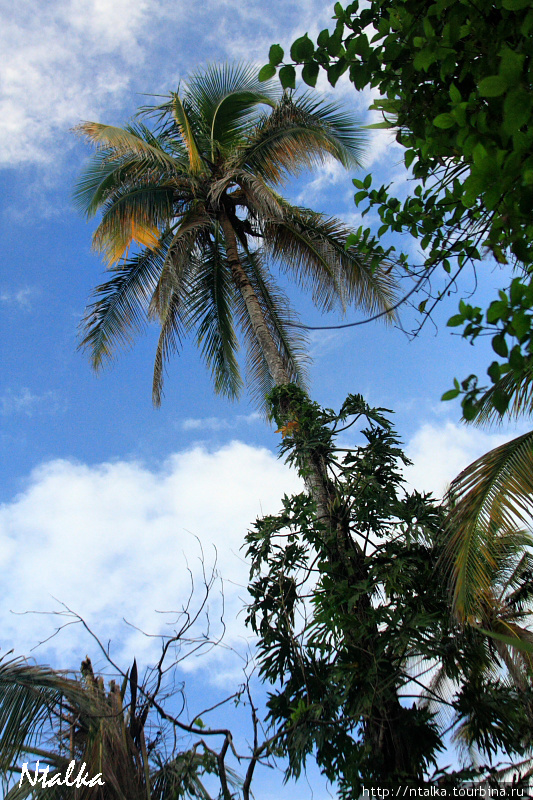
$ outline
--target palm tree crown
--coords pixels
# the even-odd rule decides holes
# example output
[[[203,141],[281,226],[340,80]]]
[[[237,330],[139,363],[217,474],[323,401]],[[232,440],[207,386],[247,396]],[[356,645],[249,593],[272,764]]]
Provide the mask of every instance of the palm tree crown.
[[[94,366],[98,368],[116,343],[128,343],[132,334],[151,318],[159,321],[161,329],[155,360],[153,396],[156,405],[161,401],[164,367],[168,356],[179,349],[183,336],[192,332],[212,372],[216,390],[235,398],[243,384],[237,359],[238,331],[248,347],[247,371],[252,387],[260,398],[274,384],[304,382],[305,340],[292,324],[289,301],[274,280],[269,266],[276,263],[310,292],[315,303],[323,311],[356,303],[371,312],[388,310],[393,303],[394,281],[383,267],[376,268],[345,243],[350,230],[339,221],[287,202],[275,191],[286,178],[332,157],[346,166],[359,163],[362,138],[350,117],[336,106],[309,96],[280,95],[276,87],[258,82],[253,66],[215,66],[193,76],[184,89],[170,95],[162,105],[140,109],[140,114],[156,120],[152,130],[138,121],[123,128],[88,122],[79,128],[98,148],[75,193],[80,206],[88,215],[103,212],[93,242],[109,264],[114,276],[96,289],[97,300],[88,308],[82,345],[90,349]],[[137,251],[128,255],[133,242]]]

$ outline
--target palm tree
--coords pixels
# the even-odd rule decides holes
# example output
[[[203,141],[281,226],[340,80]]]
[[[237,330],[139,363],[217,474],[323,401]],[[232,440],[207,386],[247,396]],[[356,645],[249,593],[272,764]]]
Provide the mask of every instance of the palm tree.
[[[208,774],[217,776],[223,789],[221,796],[230,799],[241,782],[231,768],[221,763],[217,753],[200,742],[184,750],[177,749],[176,731],[165,729],[166,720],[143,687],[137,683],[137,667],[135,662],[120,686],[112,679],[106,689],[102,678],[95,675],[89,657],[82,662],[80,675],[72,676],[19,659],[9,659],[0,657],[0,774],[6,800],[46,797],[53,800],[171,800],[178,797],[210,800],[211,795],[204,786],[203,777]],[[80,772],[93,786],[73,786]],[[43,771],[48,767],[46,788],[42,784]],[[35,763],[39,760],[39,775],[35,775]]]
[[[272,276],[271,265],[275,264],[311,293],[314,302],[323,312],[355,303],[369,312],[390,312],[394,298],[394,280],[385,267],[359,255],[355,247],[345,247],[350,230],[340,221],[289,203],[277,191],[285,179],[332,157],[345,166],[359,164],[362,139],[351,118],[337,107],[306,94],[297,96],[258,81],[254,66],[214,66],[193,76],[184,88],[170,95],[161,105],[142,108],[139,115],[156,121],[152,129],[139,121],[121,128],[86,121],[78,129],[98,148],[76,190],[77,202],[88,216],[103,212],[92,242],[114,272],[112,278],[96,289],[97,300],[88,308],[82,345],[90,350],[93,366],[99,368],[117,344],[129,342],[133,333],[151,319],[158,320],[161,328],[155,359],[152,400],[160,404],[166,360],[179,349],[183,337],[192,331],[214,378],[216,391],[235,398],[243,385],[237,358],[239,332],[248,349],[247,378],[260,401],[274,384],[304,383],[305,342],[286,297]],[[138,250],[129,255],[133,243]]]
[[[485,634],[493,673],[500,676],[502,668],[516,689],[529,721],[533,723],[533,706],[531,702],[531,679],[533,672],[533,634],[531,630],[531,619],[533,592],[533,535],[522,527],[530,524],[533,517],[533,433],[529,432],[490,451],[467,467],[452,483],[448,492],[449,511],[447,521],[448,538],[442,565],[449,571],[453,611],[460,622],[479,629]],[[468,739],[469,725],[467,720],[459,733]],[[531,764],[525,765],[532,775]]]
[[[464,469],[452,482],[447,494],[449,506],[448,526],[449,536],[446,559],[451,572],[451,585],[454,608],[459,619],[476,618],[481,612],[481,598],[490,595],[493,571],[507,551],[510,542],[525,555],[533,543],[532,537],[522,531],[523,527],[530,527],[533,517],[533,430],[524,434],[489,451]],[[472,423],[477,426],[486,426],[501,423],[504,416],[515,420],[531,414],[533,407],[533,374],[530,369],[520,373],[510,370],[504,374],[476,400],[476,413]],[[495,398],[505,401],[503,411]]]
[[[488,452],[467,467],[452,483],[448,492],[450,509],[447,526],[449,533],[446,560],[451,570],[455,611],[461,619],[478,616],[485,598],[490,594],[500,563],[502,568],[510,551],[516,554],[520,549],[524,554],[533,544],[533,538],[520,529],[530,524],[533,517],[533,432],[529,432]]]

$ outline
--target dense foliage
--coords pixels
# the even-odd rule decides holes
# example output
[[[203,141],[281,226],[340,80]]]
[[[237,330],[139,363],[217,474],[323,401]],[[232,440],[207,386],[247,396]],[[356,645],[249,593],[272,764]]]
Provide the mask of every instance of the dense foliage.
[[[499,297],[485,310],[463,302],[449,325],[464,325],[463,335],[473,341],[480,334],[492,335],[493,349],[500,360],[490,364],[488,386],[480,386],[476,376],[470,376],[445,394],[447,399],[463,394],[463,414],[470,420],[480,411],[498,416],[512,404],[515,411],[532,408],[533,331],[531,325],[533,302],[533,222],[531,214],[533,206],[533,10],[530,0],[492,0],[480,3],[473,0],[372,0],[368,5],[335,3],[335,28],[321,31],[315,43],[305,34],[291,46],[290,61],[282,66],[284,54],[279,45],[272,45],[269,62],[259,76],[265,79],[278,72],[284,87],[294,86],[296,75],[294,64],[302,64],[302,80],[314,87],[320,69],[324,69],[332,86],[346,72],[356,89],[372,88],[377,95],[372,107],[382,112],[384,121],[376,127],[396,128],[396,139],[405,149],[404,160],[418,184],[404,202],[391,194],[389,185],[372,189],[370,177],[357,181],[356,203],[367,202],[379,212],[382,224],[375,238],[369,229],[359,231],[352,241],[372,253],[385,254],[378,238],[389,232],[411,234],[419,243],[424,253],[422,266],[412,265],[404,253],[397,258],[407,271],[422,283],[442,267],[449,287],[467,264],[475,265],[489,255],[499,264],[510,264],[518,271],[511,284],[506,268]],[[419,303],[420,314],[428,315],[446,290]]]
[[[531,748],[532,695],[529,658],[484,632],[491,624],[488,614],[464,628],[452,620],[442,559],[445,542],[444,511],[427,496],[405,490],[401,467],[408,463],[384,409],[370,409],[359,395],[349,397],[338,414],[313,404],[295,387],[281,387],[270,395],[283,437],[282,450],[306,478],[309,462],[322,463],[331,483],[328,519],[321,518],[309,493],[284,498],[282,513],[259,520],[247,539],[251,568],[249,622],[259,637],[260,676],[276,686],[268,702],[270,722],[283,737],[279,747],[290,759],[288,774],[298,775],[308,755],[314,754],[325,775],[338,785],[344,798],[359,798],[362,786],[462,779],[494,769],[502,752],[513,761],[520,760]],[[500,601],[492,605],[493,617],[504,608],[497,584],[506,584],[506,604],[515,621],[526,616],[531,605],[530,562],[513,563],[513,574],[493,571],[491,588]],[[444,735],[452,729],[457,740],[481,755],[460,772],[438,773],[437,757],[447,746]],[[353,436],[351,425],[363,423],[362,444],[352,447],[338,446]]]

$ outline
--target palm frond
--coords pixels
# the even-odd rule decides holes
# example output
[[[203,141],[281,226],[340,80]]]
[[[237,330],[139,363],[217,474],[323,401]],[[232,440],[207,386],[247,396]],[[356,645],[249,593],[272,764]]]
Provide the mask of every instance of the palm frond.
[[[195,110],[196,117],[201,125],[204,136],[209,143],[211,157],[213,161],[217,152],[226,153],[240,144],[244,135],[258,118],[258,107],[264,105],[274,107],[279,97],[279,90],[273,82],[259,83],[257,75],[257,70],[254,65],[238,64],[225,64],[210,66],[192,75],[188,82],[186,96],[187,103]]]
[[[155,358],[152,395],[154,404],[159,407],[162,399],[165,366],[169,358],[178,351],[182,340],[191,325],[192,308],[189,299],[193,293],[193,287],[201,251],[199,240],[208,238],[211,227],[211,220],[200,211],[192,211],[184,216],[169,245],[158,282],[152,297],[149,310],[149,317],[159,320],[161,327]]]
[[[353,114],[342,109],[341,104],[327,101],[318,97],[316,93],[310,91],[289,99],[297,108],[299,114],[303,115],[309,125],[315,126],[317,131],[322,130],[324,135],[328,139],[331,154],[346,167],[355,166],[361,166],[364,149],[367,140],[366,133],[358,126]]]
[[[447,497],[450,507],[447,523],[449,539],[446,549],[445,561],[451,572],[452,589],[456,613],[463,618],[474,612],[476,595],[489,591],[502,546],[502,537],[525,537],[518,528],[530,522],[533,516],[533,505],[531,501],[533,490],[533,432],[529,432],[492,450],[471,464],[452,482]]]
[[[359,166],[364,137],[350,116],[339,111],[338,107],[318,101],[311,102],[307,96],[296,98],[286,94],[271,114],[265,115],[249,137],[245,145],[237,151],[233,160],[233,165],[257,173],[270,182],[278,184],[291,175],[298,175],[303,169],[316,167],[332,157],[345,166]]]
[[[65,675],[44,667],[31,664],[20,658],[10,658],[0,657],[0,771],[3,773],[16,763],[20,755],[31,751],[35,744],[40,738],[43,731],[53,725],[59,709],[64,706],[66,711],[71,705],[86,707],[83,690],[79,683]]]
[[[111,159],[119,159],[136,157],[138,164],[147,167],[157,167],[179,173],[183,168],[182,162],[165,151],[156,137],[151,136],[149,143],[143,139],[140,132],[131,127],[127,128],[121,128],[94,122],[84,122],[77,126],[76,131],[85,136],[95,145],[106,150],[106,158]]]
[[[167,761],[157,760],[156,767],[151,776],[151,800],[168,800],[169,798],[188,797],[200,800],[211,800],[211,795],[206,788],[202,779],[207,775],[218,775],[218,766],[215,758],[209,752],[197,752],[194,748],[180,754],[176,757]],[[229,784],[234,788],[240,787],[243,783],[234,771],[226,767],[226,771]]]
[[[474,425],[481,425],[502,424],[503,415],[494,408],[493,399],[495,393],[504,394],[510,401],[504,416],[512,419],[517,419],[533,412],[533,373],[530,369],[517,377],[512,370],[501,377],[496,383],[483,393],[478,401],[478,411],[473,421]]]
[[[123,346],[131,344],[132,334],[143,329],[147,321],[147,313],[150,301],[158,282],[165,259],[168,247],[172,239],[172,235],[169,231],[161,240],[157,250],[145,250],[113,268],[114,277],[96,288],[94,294],[99,298],[88,307],[82,325],[84,336],[80,344],[80,348],[89,350],[94,368],[99,368],[105,359],[112,357],[113,348],[118,344]]]
[[[100,209],[108,207],[116,196],[120,198],[128,189],[134,191],[142,188],[153,191],[161,189],[167,192],[171,189],[180,194],[190,195],[192,183],[184,168],[179,174],[174,170],[163,170],[159,167],[155,168],[134,156],[115,157],[111,148],[97,150],[75,186],[73,197],[76,206],[88,217],[94,216]]]
[[[93,248],[103,255],[105,261],[110,266],[118,262],[128,251],[133,242],[154,249],[158,247],[160,231],[168,228],[173,215],[173,189],[168,186],[141,186],[123,186],[121,190],[113,193],[113,197],[106,203],[100,224],[93,235]]]
[[[214,379],[215,390],[233,399],[239,396],[242,385],[242,381],[236,355],[238,344],[233,325],[233,314],[235,303],[235,290],[223,245],[220,237],[215,230],[215,236],[207,238],[202,244],[202,251],[190,289],[190,296],[188,301],[190,326],[195,328],[197,343]]]
[[[189,158],[189,166],[190,170],[193,174],[199,172],[202,167],[202,158],[188,112],[178,93],[172,93],[172,113],[180,132],[182,140],[186,146]]]
[[[279,261],[281,269],[296,277],[302,288],[311,292],[315,304],[324,312],[339,307],[343,312],[348,304],[354,304],[361,307],[369,313],[378,313],[390,309],[390,313],[384,316],[384,320],[391,322],[395,316],[392,310],[396,297],[396,283],[389,270],[384,265],[374,269],[370,261],[360,255],[354,247],[346,249],[346,240],[351,231],[340,221],[307,209],[290,206],[286,203],[284,220],[271,219],[264,226],[265,242],[269,248],[273,258]]]

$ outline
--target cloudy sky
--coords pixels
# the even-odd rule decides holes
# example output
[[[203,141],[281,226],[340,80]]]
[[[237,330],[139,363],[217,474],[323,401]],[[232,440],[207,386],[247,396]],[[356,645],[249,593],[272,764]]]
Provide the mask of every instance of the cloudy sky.
[[[200,588],[202,547],[208,571],[215,565],[223,580],[229,645],[241,648],[246,632],[240,614],[248,570],[240,550],[246,529],[258,514],[277,511],[282,494],[300,485],[276,456],[277,437],[245,396],[236,404],[214,396],[207,374],[191,347],[171,364],[162,409],[151,407],[151,367],[156,332],[150,329],[129,352],[120,353],[112,368],[95,377],[77,345],[77,327],[92,289],[102,280],[102,266],[90,248],[92,226],[74,212],[71,197],[73,184],[90,151],[71,131],[83,119],[123,124],[150,95],[175,91],[187,74],[206,63],[227,60],[265,62],[271,42],[286,46],[307,30],[312,35],[330,23],[330,4],[313,0],[273,0],[267,7],[262,0],[171,0],[21,0],[16,6],[3,0],[3,23],[0,29],[0,151],[2,267],[0,275],[1,350],[0,411],[2,458],[0,466],[0,557],[3,580],[0,653],[11,649],[63,667],[75,667],[91,645],[81,627],[73,625],[46,642],[59,624],[72,618],[22,613],[71,610],[83,617],[126,663],[134,654],[149,661],[151,643],[122,620],[156,634],[169,622],[160,612],[179,610],[188,597],[191,573]],[[369,402],[396,410],[395,421],[414,464],[407,477],[418,488],[441,494],[446,484],[464,465],[515,431],[480,432],[460,426],[457,405],[439,403],[454,378],[481,371],[491,359],[479,344],[475,349],[453,337],[444,325],[459,301],[455,293],[438,310],[434,321],[411,343],[399,328],[387,329],[377,323],[342,331],[316,331],[310,336],[312,396],[330,407],[338,407],[348,392],[362,392]],[[332,164],[286,188],[289,197],[359,225],[350,176]],[[366,166],[377,184],[394,180],[402,192],[407,186],[399,151],[387,133],[368,135]],[[373,121],[366,110],[370,99],[342,81],[334,93],[363,124]],[[214,684],[232,681],[230,663],[212,656],[205,680]],[[294,299],[304,321],[314,325],[339,323],[337,318],[322,319],[296,291]],[[489,263],[480,270],[480,295],[496,280]],[[475,280],[468,276],[458,294],[472,291]],[[216,617],[221,599],[216,595],[210,609]],[[412,322],[407,311],[402,319],[407,330]],[[348,321],[360,318],[351,310]]]

